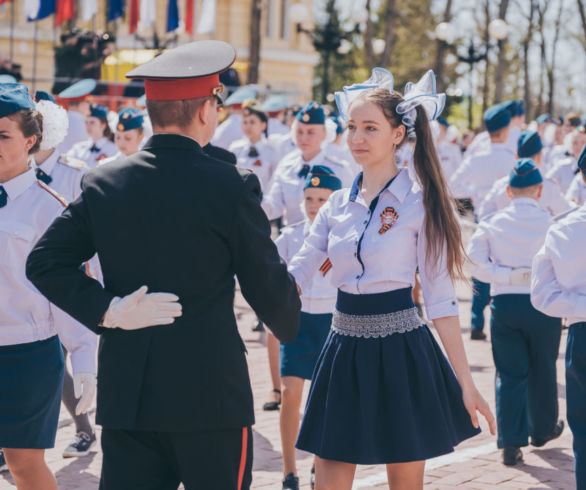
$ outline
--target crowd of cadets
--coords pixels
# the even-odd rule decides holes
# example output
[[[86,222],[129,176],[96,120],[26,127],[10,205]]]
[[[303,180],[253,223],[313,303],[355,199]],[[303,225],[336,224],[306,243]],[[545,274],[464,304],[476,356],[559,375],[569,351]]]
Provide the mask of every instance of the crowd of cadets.
[[[586,401],[584,364],[586,307],[582,244],[586,238],[584,206],[586,199],[586,122],[576,113],[557,118],[545,113],[527,125],[522,101],[509,101],[490,108],[484,114],[485,131],[463,143],[457,129],[441,117],[431,123],[437,153],[462,223],[467,222],[476,229],[468,245],[473,290],[471,340],[484,340],[485,307],[491,304],[490,326],[493,356],[496,368],[496,409],[498,424],[498,447],[503,449],[503,463],[511,466],[522,460],[521,447],[531,444],[538,447],[561,434],[564,424],[558,415],[556,367],[562,324],[571,325],[567,354],[568,384],[568,420],[574,433],[578,488],[586,488]],[[207,151],[257,174],[263,191],[262,207],[281,235],[275,240],[280,254],[287,263],[299,251],[318,211],[334,190],[352,185],[360,170],[345,142],[346,132],[335,111],[314,101],[303,106],[291,105],[285,96],[274,94],[261,103],[255,87],[241,87],[223,102],[227,117],[218,127]],[[146,111],[128,107],[115,116],[105,107],[87,100],[96,82],[84,79],[58,94],[69,110],[62,109],[49,94],[38,92],[36,106],[45,115],[43,145],[30,161],[37,178],[63,196],[64,204],[78,198],[81,178],[88,170],[139,151],[151,133]],[[299,488],[294,445],[298,433],[303,381],[310,378],[330,327],[336,292],[327,279],[332,264],[325,260],[304,293],[300,333],[294,342],[282,345],[269,331],[267,342],[273,390],[264,410],[281,410],[281,430],[284,467],[283,488]],[[97,441],[85,410],[76,410],[80,382],[86,382],[86,395],[95,371],[95,340],[91,332],[62,336],[63,350],[72,354],[73,376],[65,374],[62,399],[75,422],[77,434],[62,456],[85,456]],[[396,155],[397,162],[417,181],[413,168],[413,143],[411,139]],[[88,273],[100,278],[99,265],[95,258],[86,265]],[[420,309],[422,302],[416,291],[413,300]],[[0,452],[0,470],[7,469]],[[10,344],[0,338],[0,345]]]

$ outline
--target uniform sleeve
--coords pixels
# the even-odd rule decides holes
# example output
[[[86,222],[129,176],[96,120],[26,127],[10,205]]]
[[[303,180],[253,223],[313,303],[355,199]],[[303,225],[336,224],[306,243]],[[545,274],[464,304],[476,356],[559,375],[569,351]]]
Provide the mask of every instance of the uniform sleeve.
[[[319,270],[320,265],[327,259],[327,253],[329,229],[328,219],[331,206],[331,200],[328,200],[320,209],[310,229],[309,235],[306,237],[302,247],[290,262],[289,270],[294,277],[302,292],[307,290],[315,273]]]
[[[451,316],[458,316],[459,312],[457,299],[453,283],[446,266],[446,253],[444,249],[440,256],[440,260],[435,260],[433,256],[427,257],[427,241],[425,237],[424,225],[423,224],[418,234],[416,251],[422,290],[427,316],[430,320]]]
[[[498,195],[501,188],[495,183],[492,188],[483,200],[479,207],[478,216],[479,220],[485,219],[485,217],[498,211],[497,200]]]
[[[278,175],[278,173],[276,173],[271,184],[268,192],[264,197],[262,201],[262,208],[265,212],[269,220],[273,220],[282,216],[286,208],[282,185]]]
[[[471,261],[469,268],[473,277],[483,282],[488,283],[509,284],[510,280],[511,268],[498,265],[490,261],[490,237],[489,232],[486,227],[480,224],[473,235],[468,246],[467,253]]]
[[[580,183],[577,178],[582,179],[581,174],[578,174],[572,181],[565,195],[565,199],[576,204],[580,204],[579,200],[580,198],[580,191],[579,187]],[[566,210],[556,211],[557,214]],[[569,203],[568,206],[569,208]]]
[[[230,238],[230,245],[236,274],[243,296],[260,318],[281,342],[291,342],[296,337],[299,326],[299,318],[301,305],[294,279],[287,271],[286,265],[279,256],[277,249],[270,237],[270,225],[260,205],[260,184],[255,174],[249,174],[244,177],[244,190],[235,208],[236,214]]]
[[[287,231],[283,231],[275,241],[275,244],[280,257],[287,263],[290,261],[288,242],[290,237]]]
[[[89,220],[82,193],[79,199],[69,205],[62,215],[56,218],[32,250],[27,260],[26,273],[28,278],[44,296],[71,316],[96,333],[101,333],[103,329],[99,325],[114,295],[104,289],[98,281],[87,276],[81,269],[82,264],[87,261],[96,253],[90,231]]]
[[[534,307],[549,316],[560,318],[571,317],[586,317],[586,295],[564,289],[558,281],[556,277],[555,270],[551,258],[552,249],[555,249],[554,239],[555,233],[550,230],[542,247],[533,259],[531,283],[531,301]]]
[[[471,171],[470,166],[470,159],[468,158],[463,161],[459,167],[450,178],[449,182],[449,186],[455,198],[467,198],[472,196],[472,192],[468,184],[468,177]]]

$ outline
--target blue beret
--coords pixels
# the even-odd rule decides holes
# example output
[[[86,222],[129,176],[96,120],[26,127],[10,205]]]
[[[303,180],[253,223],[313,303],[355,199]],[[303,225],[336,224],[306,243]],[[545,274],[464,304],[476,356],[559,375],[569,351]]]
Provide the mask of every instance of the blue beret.
[[[68,87],[58,94],[58,98],[69,99],[73,99],[81,97],[88,95],[95,89],[96,85],[96,81],[93,79],[84,79],[75,83]]]
[[[539,170],[531,158],[523,158],[518,160],[512,170],[509,177],[509,186],[517,188],[523,188],[538,184],[543,182],[543,179]]]
[[[498,104],[493,106],[486,110],[483,116],[486,127],[489,132],[493,132],[501,129],[508,126],[511,120],[511,113],[504,104]]]
[[[251,87],[246,86],[238,89],[229,96],[224,102],[223,106],[228,106],[237,104],[241,104],[248,99],[256,99],[257,95],[257,91]]]
[[[52,102],[56,104],[56,101],[52,95],[47,92],[40,90],[36,90],[34,98],[36,102],[38,102],[42,100],[44,100]]]
[[[107,118],[108,110],[106,106],[99,104],[95,103],[91,103],[90,106],[90,111],[89,116],[93,117],[102,118]]]
[[[515,106],[515,111],[514,115],[517,116],[521,116],[525,114],[524,103],[522,100],[517,100]]]
[[[28,110],[35,109],[35,106],[26,86],[19,83],[0,83],[0,117],[6,117],[22,110]]]
[[[344,127],[340,120],[336,114],[330,114],[330,118],[336,125],[336,134],[342,134],[344,131]]]
[[[299,111],[296,117],[298,121],[299,121],[305,124],[320,124],[324,125],[326,118],[325,113],[321,104],[317,102],[312,101]]]
[[[119,112],[119,116],[118,123],[116,127],[117,131],[128,131],[132,129],[137,129],[143,127],[144,119],[143,112],[138,109],[129,107],[123,109]]]
[[[262,109],[267,112],[278,112],[283,110],[287,108],[288,104],[287,98],[283,95],[277,94],[271,96],[266,99],[262,105]]]
[[[326,166],[320,165],[314,165],[310,170],[307,176],[304,189],[311,188],[323,188],[335,191],[342,188],[341,180],[334,174],[333,170]]]
[[[540,124],[545,123],[552,121],[551,115],[547,113],[546,114],[542,114],[536,118],[536,122]]]
[[[586,171],[586,145],[585,145],[578,159],[578,166],[583,172]]]
[[[436,120],[439,124],[447,128],[451,125],[447,122],[447,120],[442,117],[438,117]]]
[[[525,130],[521,134],[518,141],[517,150],[517,154],[519,158],[524,158],[531,157],[535,155],[541,151],[543,147],[541,139],[539,135],[536,131]]]

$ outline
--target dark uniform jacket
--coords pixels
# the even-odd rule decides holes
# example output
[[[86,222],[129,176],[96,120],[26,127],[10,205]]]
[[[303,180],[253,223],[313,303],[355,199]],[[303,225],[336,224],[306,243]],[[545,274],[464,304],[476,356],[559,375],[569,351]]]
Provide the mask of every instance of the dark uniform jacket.
[[[33,249],[27,261],[27,276],[46,297],[96,333],[100,334],[98,380],[97,423],[111,429],[166,431],[194,431],[248,426],[254,422],[252,395],[243,342],[238,332],[233,310],[235,275],[246,300],[280,340],[287,342],[294,339],[298,331],[300,303],[295,284],[270,237],[269,223],[260,205],[260,186],[256,175],[205,155],[195,140],[178,135],[154,135],[140,153],[93,170],[84,176],[81,196],[58,217]],[[146,284],[151,292],[170,292],[179,296],[184,312],[172,325],[158,326],[131,331],[98,327],[113,297],[127,295]],[[97,252],[102,267],[105,286],[85,275],[79,267]]]

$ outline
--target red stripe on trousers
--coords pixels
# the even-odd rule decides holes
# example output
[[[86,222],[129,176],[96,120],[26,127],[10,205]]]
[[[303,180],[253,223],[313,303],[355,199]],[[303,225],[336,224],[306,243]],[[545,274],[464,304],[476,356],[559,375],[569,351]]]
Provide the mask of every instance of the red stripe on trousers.
[[[237,490],[241,490],[246,466],[247,454],[247,450],[248,428],[244,426],[242,436],[242,447],[240,463],[238,477],[238,485]]]

